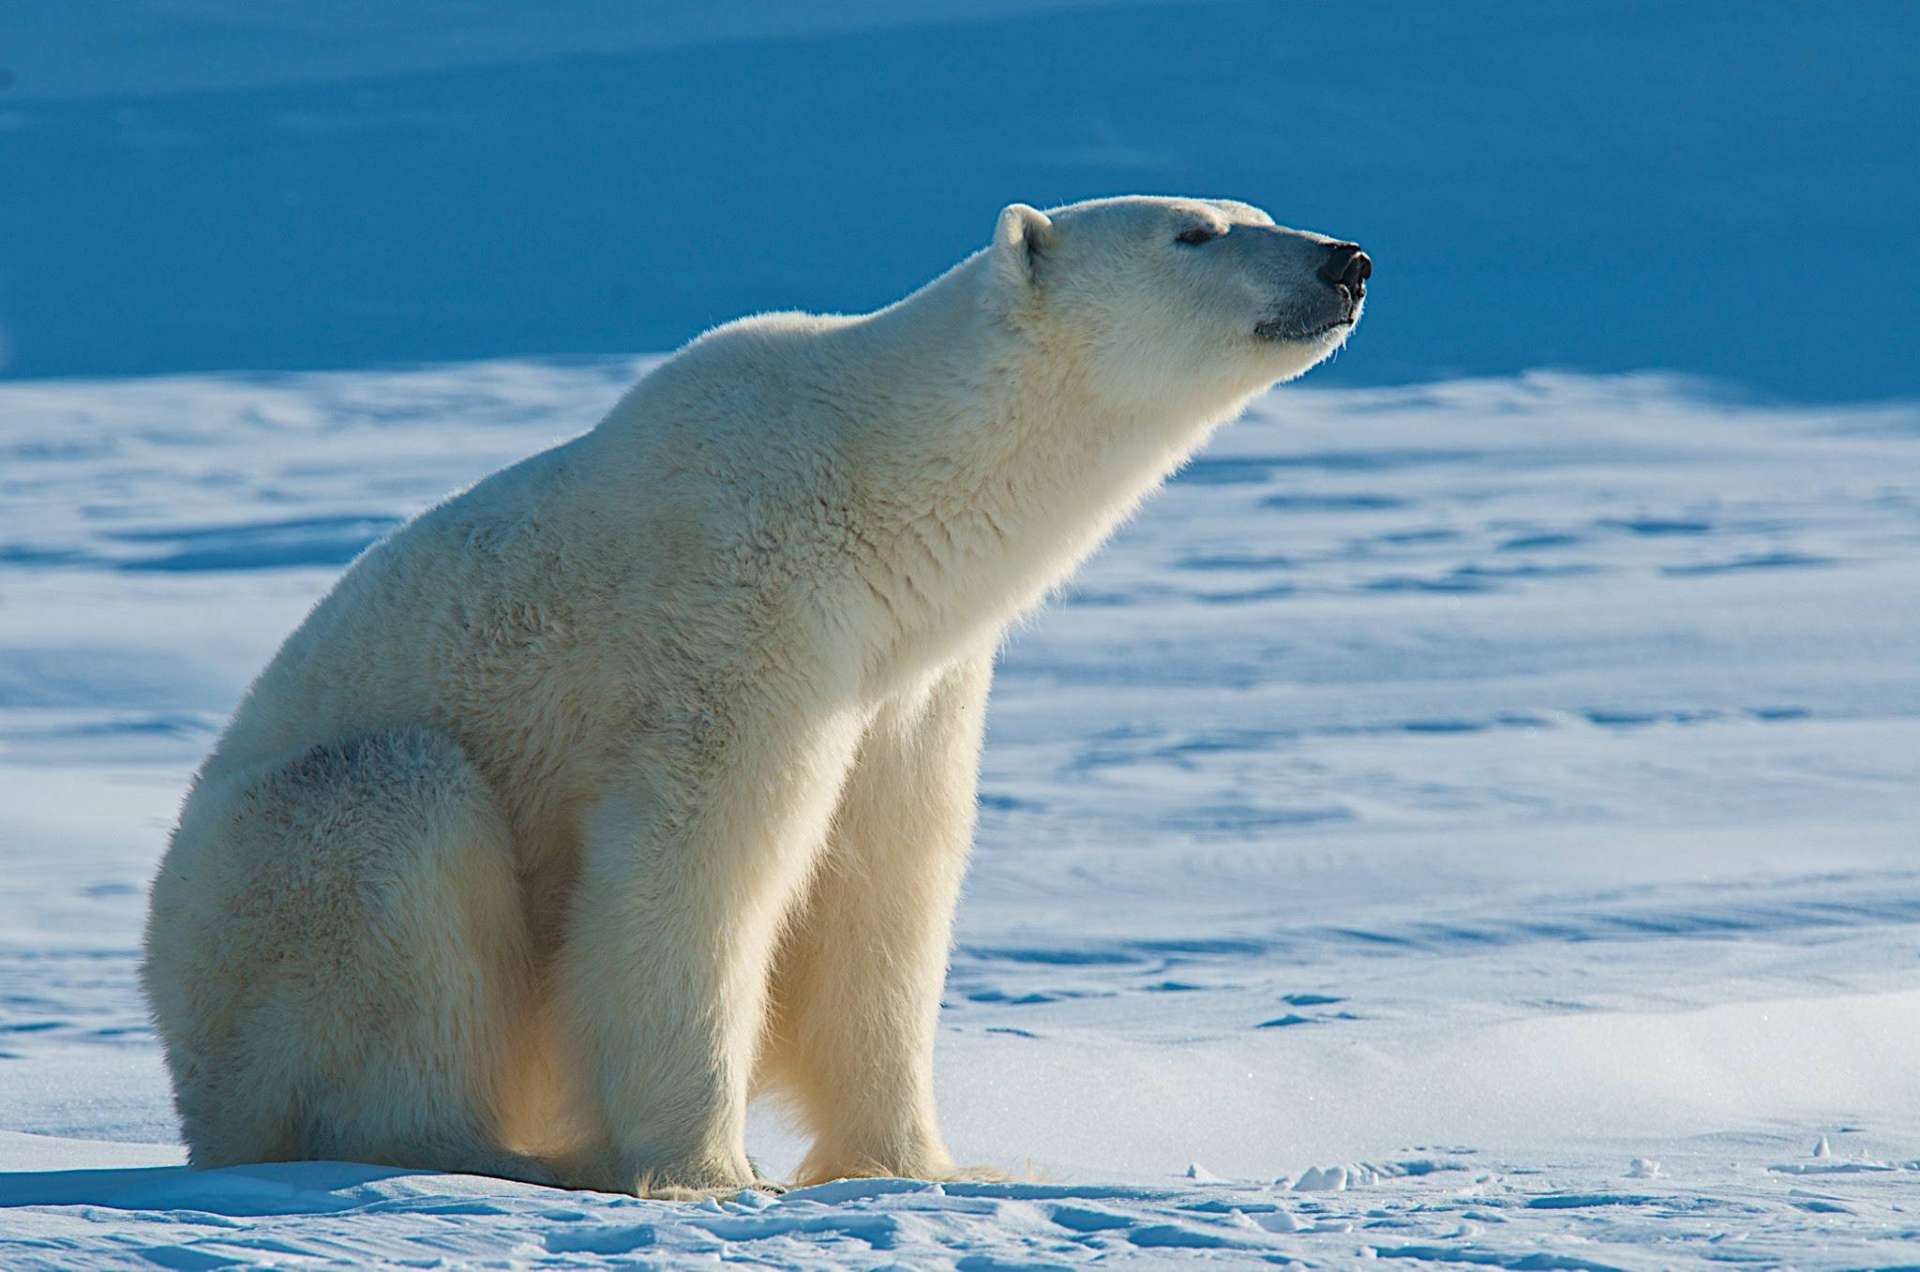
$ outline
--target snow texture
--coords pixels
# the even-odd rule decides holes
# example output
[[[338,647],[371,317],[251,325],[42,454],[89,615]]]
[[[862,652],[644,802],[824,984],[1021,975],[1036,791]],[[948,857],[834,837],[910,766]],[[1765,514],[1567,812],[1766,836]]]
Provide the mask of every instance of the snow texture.
[[[939,1035],[943,1111],[958,1156],[1011,1171],[1007,1185],[862,1181],[694,1207],[329,1162],[186,1172],[134,974],[145,889],[185,780],[253,672],[355,552],[453,487],[592,423],[645,363],[627,360],[0,385],[0,1266],[459,1263],[583,1267],[722,1259],[765,1266],[1005,1269],[1192,1261],[1630,1269],[1723,1262],[1829,1268],[1913,1263],[1920,1232],[1920,407],[1757,407],[1672,378],[1535,375],[1390,388],[1283,388],[1220,438],[1006,651],[990,717],[979,842]],[[777,1174],[798,1156],[773,1110],[756,1110],[754,1151]]]

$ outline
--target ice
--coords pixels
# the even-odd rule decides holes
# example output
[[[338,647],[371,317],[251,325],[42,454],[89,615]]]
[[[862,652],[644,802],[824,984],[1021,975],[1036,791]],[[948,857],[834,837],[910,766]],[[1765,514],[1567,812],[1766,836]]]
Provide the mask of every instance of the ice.
[[[1536,1269],[1911,1265],[1920,1230],[1920,394],[1911,353],[1920,210],[1920,7],[1887,0],[1823,7],[1713,0],[1682,6],[999,0],[678,6],[377,3],[9,0],[0,6],[0,373],[0,447],[0,1266],[452,1265],[1055,1268],[1087,1264],[1399,1262]],[[146,889],[187,780],[253,673],[355,553],[454,488],[591,425],[652,359],[712,323],[759,309],[859,310],[891,301],[982,243],[999,206],[1133,191],[1248,196],[1289,221],[1361,239],[1377,262],[1368,317],[1339,361],[1258,402],[1003,652],[990,716],[978,842],[938,1035],[940,1100],[956,1154],[1013,1182],[854,1181],[688,1206],[334,1162],[188,1172],[136,976]],[[777,1177],[805,1150],[772,1109],[755,1109],[752,1152]]]
[[[337,1163],[187,1172],[135,977],[145,889],[186,780],[246,682],[358,544],[496,465],[589,426],[646,360],[499,362],[399,371],[0,384],[0,1263],[617,1262],[728,1257],[778,1266],[1041,1266],[1199,1254],[1340,1264],[1364,1257],[1523,1267],[1641,1267],[1712,1258],[1831,1267],[1911,1262],[1920,1171],[1920,864],[1920,408],[1764,406],[1684,380],[1543,374],[1392,389],[1279,389],[1189,468],[1004,655],[991,711],[979,840],[937,1044],[944,1118],[958,1158],[1008,1171],[1010,1184],[859,1181],[693,1207]],[[802,1150],[771,1110],[756,1110],[753,1152],[778,1177]]]

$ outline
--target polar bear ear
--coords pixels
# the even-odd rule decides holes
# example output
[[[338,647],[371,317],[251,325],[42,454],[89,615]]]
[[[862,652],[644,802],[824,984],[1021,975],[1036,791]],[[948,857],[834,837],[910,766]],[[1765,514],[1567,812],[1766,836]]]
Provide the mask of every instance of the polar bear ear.
[[[1021,288],[1031,287],[1036,280],[1039,261],[1052,241],[1054,225],[1045,214],[1026,204],[1014,203],[1003,209],[998,218],[991,249],[996,276]]]

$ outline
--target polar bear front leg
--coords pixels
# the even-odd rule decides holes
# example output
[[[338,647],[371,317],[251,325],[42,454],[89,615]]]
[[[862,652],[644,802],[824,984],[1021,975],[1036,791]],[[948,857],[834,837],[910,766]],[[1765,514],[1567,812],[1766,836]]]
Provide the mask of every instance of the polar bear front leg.
[[[626,786],[605,801],[588,822],[572,918],[557,970],[560,1005],[579,1053],[579,1082],[594,1140],[565,1174],[581,1185],[671,1199],[753,1185],[744,1139],[745,1111],[757,1045],[764,1026],[771,955],[781,927],[800,895],[858,740],[857,722],[835,719],[803,729],[770,721],[734,722],[723,738],[665,752],[654,746]]]
[[[762,1081],[788,1095],[816,1138],[798,1174],[801,1184],[852,1176],[944,1177],[955,1171],[937,1124],[933,1083],[934,1040],[955,911],[975,821],[978,762],[993,661],[986,654],[951,669],[930,687],[885,706],[866,733],[833,820],[832,838],[811,884],[807,900],[775,959],[773,1016],[762,1062]]]

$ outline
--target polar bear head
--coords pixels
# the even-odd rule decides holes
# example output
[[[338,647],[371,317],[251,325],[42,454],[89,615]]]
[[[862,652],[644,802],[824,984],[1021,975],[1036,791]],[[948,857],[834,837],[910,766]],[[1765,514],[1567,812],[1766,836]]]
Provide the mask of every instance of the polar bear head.
[[[1182,406],[1234,400],[1305,372],[1340,348],[1361,316],[1372,261],[1355,244],[1277,225],[1262,209],[1231,200],[1125,196],[1080,203],[1044,212],[1016,203],[1001,211],[988,256],[994,306],[1027,335],[1087,362],[1087,381],[1116,406],[1158,403]]]

